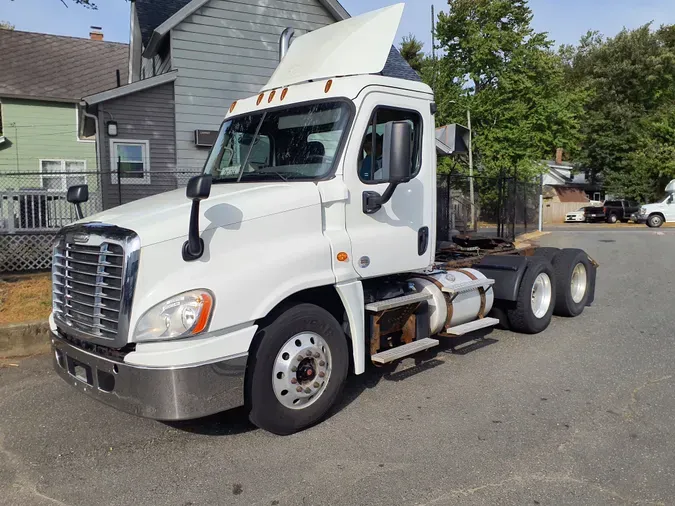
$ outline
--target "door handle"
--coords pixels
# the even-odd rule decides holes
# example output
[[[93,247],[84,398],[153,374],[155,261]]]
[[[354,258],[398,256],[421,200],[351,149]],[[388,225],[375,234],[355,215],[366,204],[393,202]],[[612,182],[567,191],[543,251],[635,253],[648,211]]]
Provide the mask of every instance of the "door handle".
[[[419,229],[418,234],[418,255],[421,256],[425,254],[428,248],[429,238],[429,228],[425,226]]]

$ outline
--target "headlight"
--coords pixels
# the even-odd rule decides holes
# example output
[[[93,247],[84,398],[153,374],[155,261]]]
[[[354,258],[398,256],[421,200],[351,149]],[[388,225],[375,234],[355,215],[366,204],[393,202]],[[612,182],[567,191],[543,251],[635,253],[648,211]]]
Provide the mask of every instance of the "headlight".
[[[642,216],[646,214],[646,212],[647,212],[645,208],[640,208],[639,213],[639,215],[643,215]]]
[[[134,340],[139,341],[165,340],[191,336],[203,332],[207,327],[210,320],[214,299],[212,294],[205,290],[193,290],[170,298],[148,310],[138,321],[134,335]]]

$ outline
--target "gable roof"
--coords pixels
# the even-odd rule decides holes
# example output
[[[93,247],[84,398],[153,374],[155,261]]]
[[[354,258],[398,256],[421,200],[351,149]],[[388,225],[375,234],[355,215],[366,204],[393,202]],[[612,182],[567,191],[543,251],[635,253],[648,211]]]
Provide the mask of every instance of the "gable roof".
[[[149,49],[147,56],[152,56],[154,53],[153,48],[149,48],[153,34],[157,32],[154,45],[158,45],[159,40],[170,30],[210,0],[134,0],[142,37],[143,46]],[[349,14],[337,0],[318,0],[337,21],[349,18]]]
[[[391,77],[413,81],[422,82],[421,78],[413,68],[406,61],[395,46],[392,46],[384,68],[382,71],[382,75],[386,77]]]
[[[32,98],[44,100],[68,102],[78,102],[84,96],[115,87],[117,83],[115,70],[119,69],[122,76],[127,76],[128,44],[99,41],[87,39],[11,30],[0,30],[0,66],[2,76],[0,80],[0,97]]]

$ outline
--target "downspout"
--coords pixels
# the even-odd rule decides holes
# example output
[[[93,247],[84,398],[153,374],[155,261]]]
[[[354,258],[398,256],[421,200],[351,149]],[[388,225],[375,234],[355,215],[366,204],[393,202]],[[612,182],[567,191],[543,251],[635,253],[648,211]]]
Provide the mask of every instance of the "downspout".
[[[95,151],[97,172],[99,173],[100,180],[101,168],[100,137],[98,125],[98,117],[88,112],[87,111],[87,105],[85,101],[80,102],[81,110],[84,116],[93,120],[95,129]],[[102,182],[103,181],[99,180],[99,189],[103,188],[102,187]]]
[[[287,53],[290,46],[290,42],[295,33],[295,29],[291,27],[287,27],[282,33],[280,38],[279,49],[279,61],[281,61]]]

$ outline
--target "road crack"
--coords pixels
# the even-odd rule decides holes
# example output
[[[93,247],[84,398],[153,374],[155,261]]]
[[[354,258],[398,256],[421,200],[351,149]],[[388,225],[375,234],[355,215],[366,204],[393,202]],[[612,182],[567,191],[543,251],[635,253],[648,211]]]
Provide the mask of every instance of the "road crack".
[[[648,380],[641,385],[635,388],[632,392],[630,401],[623,410],[624,414],[624,418],[627,420],[631,420],[634,416],[639,418],[639,414],[635,408],[638,402],[638,395],[641,391],[650,386],[655,385],[668,380],[672,378],[672,375],[668,375],[657,379],[652,379]]]
[[[534,474],[523,476],[518,475],[496,482],[492,482],[461,489],[452,489],[446,492],[426,503],[418,503],[418,506],[428,506],[436,504],[443,504],[452,499],[469,497],[489,489],[499,489],[511,484],[523,486],[527,484],[539,483],[554,484],[575,484],[594,489],[604,495],[621,501],[627,504],[639,504],[659,506],[665,505],[665,502],[636,499],[624,496],[617,492],[601,485],[567,475],[552,476],[540,474]]]
[[[70,506],[65,503],[42,493],[37,490],[37,481],[30,477],[31,472],[22,462],[19,456],[9,450],[5,446],[5,435],[0,431],[0,454],[5,456],[5,461],[9,470],[14,472],[14,477],[13,482],[9,485],[17,488],[22,491],[55,505],[62,506]]]

